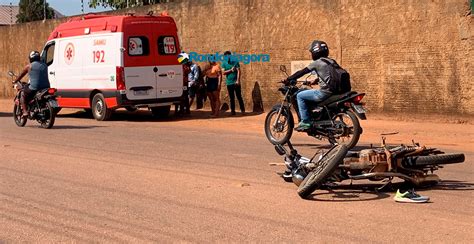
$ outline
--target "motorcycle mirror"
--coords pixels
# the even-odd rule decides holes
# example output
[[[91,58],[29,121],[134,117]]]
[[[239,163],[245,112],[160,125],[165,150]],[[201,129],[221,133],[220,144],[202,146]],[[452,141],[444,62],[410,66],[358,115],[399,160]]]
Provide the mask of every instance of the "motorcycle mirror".
[[[15,73],[11,71],[8,71],[8,75],[11,76],[15,76]]]
[[[280,65],[280,71],[285,72],[285,74],[287,70],[285,65]]]

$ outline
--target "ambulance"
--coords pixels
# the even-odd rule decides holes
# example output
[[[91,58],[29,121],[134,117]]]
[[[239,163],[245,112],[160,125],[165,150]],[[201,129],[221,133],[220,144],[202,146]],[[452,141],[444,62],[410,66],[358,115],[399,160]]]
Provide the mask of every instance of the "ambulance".
[[[182,101],[183,89],[183,69],[176,59],[180,49],[175,20],[165,14],[158,16],[148,15],[142,16],[125,15],[121,16],[95,15],[91,14],[82,17],[74,18],[58,26],[52,31],[42,52],[42,58],[47,63],[51,87],[57,89],[58,103],[61,108],[81,108],[91,111],[95,119],[102,121],[107,120],[115,109],[122,108],[133,110],[142,107],[149,108],[155,116],[164,116],[168,115],[171,105],[178,104]]]

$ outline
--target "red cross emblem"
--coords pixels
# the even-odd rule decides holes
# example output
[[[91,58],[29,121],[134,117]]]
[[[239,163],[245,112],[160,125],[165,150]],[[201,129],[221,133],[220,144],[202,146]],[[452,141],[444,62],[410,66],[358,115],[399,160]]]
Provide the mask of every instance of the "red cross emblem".
[[[72,49],[70,48],[68,48],[66,52],[68,54],[66,56],[69,61],[72,57]]]
[[[75,52],[74,45],[72,43],[68,43],[66,46],[64,56],[65,63],[69,65],[73,63]]]

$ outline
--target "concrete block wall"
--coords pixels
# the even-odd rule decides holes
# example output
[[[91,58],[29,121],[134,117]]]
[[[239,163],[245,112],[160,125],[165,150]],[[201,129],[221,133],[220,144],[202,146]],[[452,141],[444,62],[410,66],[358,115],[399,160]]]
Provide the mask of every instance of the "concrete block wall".
[[[107,14],[122,14],[129,12],[145,14],[152,10],[157,14],[165,10],[176,19],[183,50],[204,53],[222,52],[229,50],[240,53],[270,53],[271,62],[242,65],[242,79],[247,111],[251,111],[255,103],[261,103],[267,108],[281,100],[281,96],[276,90],[278,86],[276,82],[284,78],[279,69],[279,65],[283,64],[290,68],[291,61],[311,59],[307,50],[312,39],[321,39],[328,42],[333,57],[350,72],[355,90],[367,93],[366,102],[370,111],[383,112],[467,115],[474,115],[473,84],[473,40],[472,17],[468,0],[419,0],[386,1],[366,0],[355,1],[341,0],[176,0],[169,3],[112,12]],[[0,27],[0,96],[12,96],[12,90],[6,83],[6,70],[17,69],[26,63],[26,56],[31,49],[40,49],[53,27],[63,20],[55,20],[4,27]],[[225,88],[221,95],[225,96]]]

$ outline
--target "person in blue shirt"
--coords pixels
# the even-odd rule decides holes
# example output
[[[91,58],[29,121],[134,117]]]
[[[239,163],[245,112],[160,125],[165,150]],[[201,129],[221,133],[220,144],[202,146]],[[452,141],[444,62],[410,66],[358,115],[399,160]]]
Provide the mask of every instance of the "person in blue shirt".
[[[191,61],[188,54],[186,53],[182,53],[178,55],[178,62],[183,65],[187,66],[188,70],[189,70],[187,80],[188,78],[188,90],[189,102],[187,105],[187,111],[185,112],[189,113],[189,110],[193,103],[196,96],[200,74],[200,70],[199,66]]]
[[[32,51],[29,56],[30,63],[24,67],[24,69],[13,83],[19,82],[27,73],[29,76],[29,84],[23,88],[23,92],[21,94],[20,101],[23,112],[23,117],[28,117],[28,110],[27,105],[31,99],[35,96],[36,92],[50,87],[50,83],[48,77],[48,68],[47,64],[41,61],[40,55],[38,51]]]
[[[241,76],[239,63],[236,61],[231,59],[231,52],[229,51],[224,52],[225,59],[222,63],[221,67],[223,72],[222,72],[226,77],[226,84],[229,95],[230,100],[231,114],[234,115],[236,114],[235,109],[235,98],[236,96],[239,103],[240,109],[243,114],[245,113],[245,108],[241,93],[241,85],[240,78]]]

